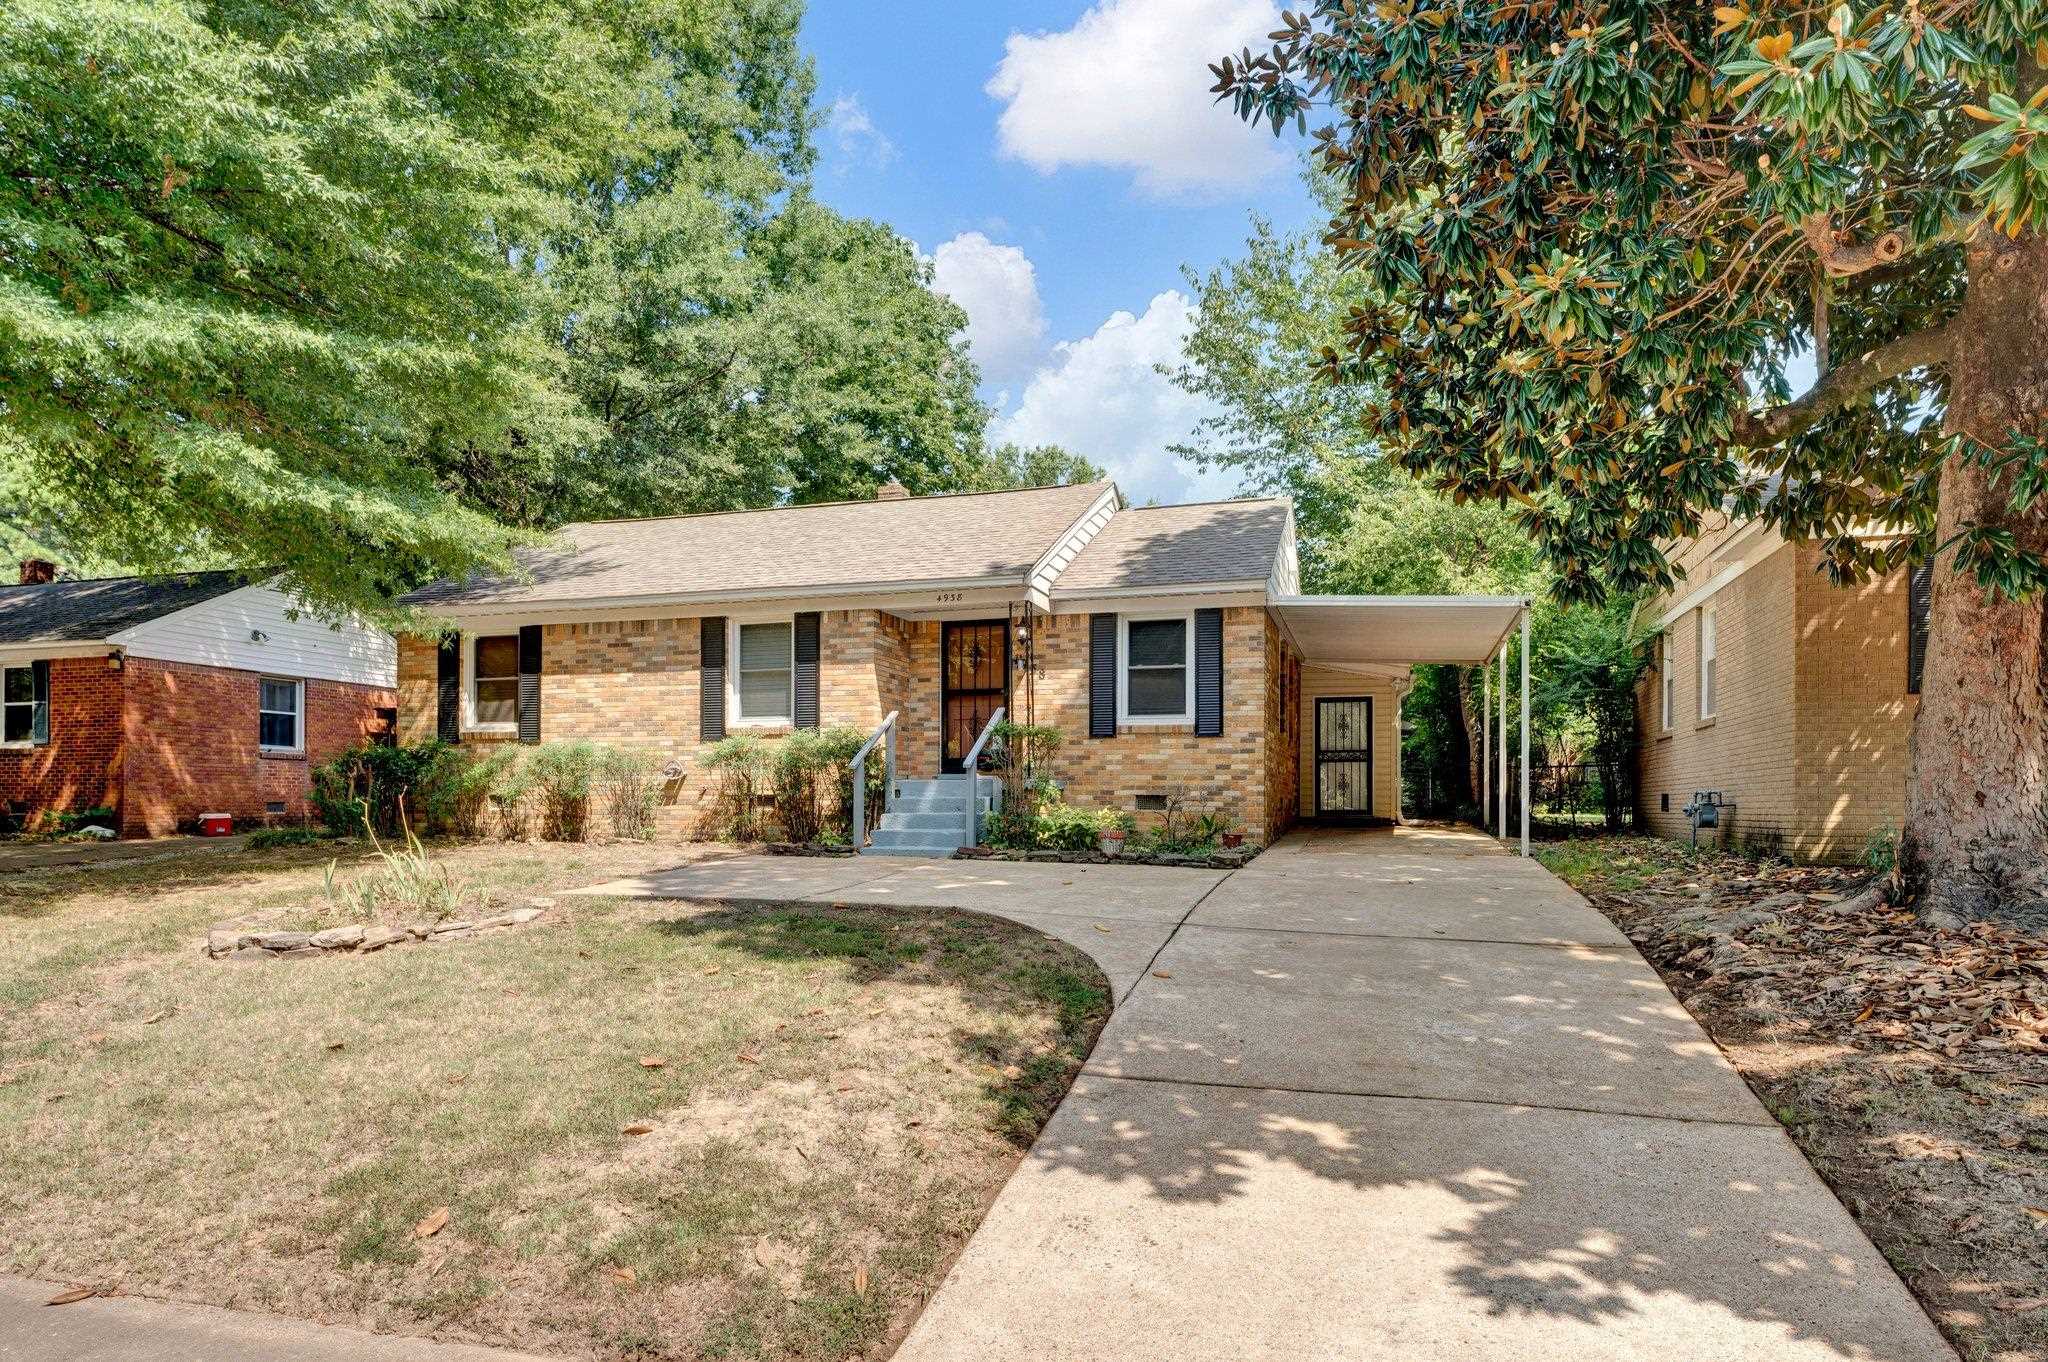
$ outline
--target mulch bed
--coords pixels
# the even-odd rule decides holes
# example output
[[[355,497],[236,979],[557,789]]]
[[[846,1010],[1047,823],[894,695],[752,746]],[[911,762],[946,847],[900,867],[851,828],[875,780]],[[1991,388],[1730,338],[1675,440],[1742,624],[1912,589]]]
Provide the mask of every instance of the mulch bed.
[[[1864,870],[1774,864],[1643,839],[1602,839],[1546,857],[1635,942],[1745,1075],[1969,1360],[2039,1362],[2048,1358],[2048,938],[1988,922],[1956,930],[1933,928],[1883,901],[1880,882]]]

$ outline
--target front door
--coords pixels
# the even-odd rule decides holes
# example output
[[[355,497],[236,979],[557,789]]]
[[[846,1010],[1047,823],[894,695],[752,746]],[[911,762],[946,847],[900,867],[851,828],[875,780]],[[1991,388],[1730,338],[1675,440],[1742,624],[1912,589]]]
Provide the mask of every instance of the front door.
[[[1373,754],[1373,700],[1369,697],[1317,697],[1315,709],[1314,746],[1316,814],[1327,816],[1368,816],[1372,815]]]
[[[942,747],[941,772],[960,773],[966,754],[995,710],[1005,705],[1009,670],[1008,625],[1006,620],[948,621],[942,624],[941,682]]]

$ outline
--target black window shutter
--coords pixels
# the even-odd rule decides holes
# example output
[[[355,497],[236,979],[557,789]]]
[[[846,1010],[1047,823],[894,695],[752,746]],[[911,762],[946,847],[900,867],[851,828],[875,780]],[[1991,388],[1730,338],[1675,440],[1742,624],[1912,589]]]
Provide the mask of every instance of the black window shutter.
[[[700,741],[711,742],[722,739],[726,734],[725,709],[726,683],[726,617],[705,617],[700,620]]]
[[[1908,662],[1907,693],[1918,695],[1921,691],[1929,634],[1933,565],[1930,561],[1912,570],[1909,580],[1908,607]]]
[[[444,743],[459,743],[461,635],[450,632],[440,637],[437,658],[437,692],[436,737]]]
[[[794,615],[793,723],[796,728],[818,728],[820,724],[820,612],[804,612]]]
[[[1222,660],[1223,636],[1221,608],[1205,608],[1195,611],[1194,661],[1195,665],[1195,733],[1199,736],[1216,736],[1221,734],[1223,721]]]
[[[1091,738],[1113,737],[1116,733],[1116,685],[1118,616],[1113,613],[1098,613],[1090,615],[1089,734]]]
[[[527,744],[538,744],[541,739],[541,686],[543,629],[540,625],[529,625],[520,627],[518,639],[517,727],[518,741]]]
[[[50,665],[48,660],[33,660],[31,664],[33,687],[32,727],[31,740],[34,745],[47,745],[50,741]]]

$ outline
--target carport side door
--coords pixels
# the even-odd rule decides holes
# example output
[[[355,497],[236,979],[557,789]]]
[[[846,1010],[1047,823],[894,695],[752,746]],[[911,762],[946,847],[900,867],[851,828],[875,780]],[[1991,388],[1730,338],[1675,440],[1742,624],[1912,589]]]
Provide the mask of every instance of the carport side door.
[[[1314,744],[1315,813],[1320,817],[1371,816],[1373,777],[1373,698],[1361,697],[1317,697],[1315,709]]]

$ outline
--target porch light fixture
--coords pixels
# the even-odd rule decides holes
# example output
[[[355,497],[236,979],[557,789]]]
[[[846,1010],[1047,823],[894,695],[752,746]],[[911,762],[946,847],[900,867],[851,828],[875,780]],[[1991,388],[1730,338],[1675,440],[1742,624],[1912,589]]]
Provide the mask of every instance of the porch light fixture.
[[[109,652],[106,656],[107,669],[111,672],[120,672],[123,667],[123,655],[119,650]]]

